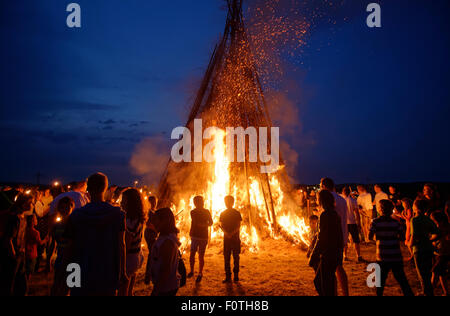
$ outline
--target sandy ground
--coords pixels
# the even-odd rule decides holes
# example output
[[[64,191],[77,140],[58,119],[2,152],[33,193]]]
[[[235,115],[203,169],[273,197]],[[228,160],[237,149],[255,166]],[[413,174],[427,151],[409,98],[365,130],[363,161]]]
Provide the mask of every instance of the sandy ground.
[[[307,264],[306,253],[284,241],[268,239],[264,241],[259,252],[255,254],[245,251],[241,256],[241,281],[237,284],[223,285],[222,281],[224,277],[223,266],[223,258],[220,246],[213,246],[207,250],[205,271],[203,280],[200,284],[196,284],[194,279],[189,279],[187,285],[179,291],[178,295],[183,296],[278,296],[317,296],[313,284],[314,272]],[[349,278],[350,296],[375,296],[375,290],[367,287],[366,280],[369,274],[366,270],[368,264],[359,264],[353,262],[345,262],[344,266]],[[52,278],[51,274],[40,273],[33,276],[30,282],[29,295],[43,296],[49,294]],[[406,262],[405,269],[410,283],[415,293],[420,294],[420,285],[412,262]],[[152,286],[146,286],[143,281],[144,275],[143,267],[138,274],[135,289],[135,295],[140,296],[150,295]],[[385,291],[385,295],[394,296],[402,295],[401,291],[394,278],[390,274]],[[363,258],[371,262],[375,261],[375,245],[362,245]],[[188,252],[183,258],[188,266]],[[355,255],[352,251],[349,258],[356,260]],[[407,256],[406,248],[404,249],[405,259]],[[436,294],[440,294],[439,289]]]

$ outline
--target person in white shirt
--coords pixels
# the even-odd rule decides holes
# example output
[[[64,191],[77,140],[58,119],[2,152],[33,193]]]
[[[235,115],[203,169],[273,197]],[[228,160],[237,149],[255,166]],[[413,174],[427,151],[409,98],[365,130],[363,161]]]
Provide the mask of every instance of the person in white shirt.
[[[41,200],[43,204],[43,211],[42,216],[38,214],[41,217],[48,213],[50,209],[50,204],[51,204],[53,200],[53,196],[51,194],[50,189],[45,189],[45,190],[41,199]]]
[[[44,216],[45,206],[43,200],[42,202],[43,193],[42,191],[38,191],[36,197],[35,208],[35,212],[38,218],[40,218]]]
[[[83,207],[87,204],[89,203],[89,199],[86,193],[87,186],[87,182],[86,181],[82,181],[73,185],[73,191],[62,193],[56,197],[50,205],[50,215],[53,216],[56,212],[57,207],[58,203],[62,198],[67,197],[71,198],[74,201],[75,205],[75,210]]]
[[[329,178],[322,178],[320,185],[321,190],[327,190],[331,192],[334,197],[335,201],[335,209],[340,217],[343,236],[344,246],[348,241],[348,236],[347,215],[348,217],[347,203],[343,197],[336,193],[335,188],[335,184],[333,180]],[[336,271],[338,282],[340,285],[344,296],[349,296],[348,282],[348,278],[343,266],[342,260],[338,265]],[[342,254],[344,253],[344,249],[342,249]]]
[[[360,216],[361,228],[366,243],[369,241],[369,235],[371,223],[373,215],[373,210],[372,197],[370,193],[369,193],[364,185],[359,185],[357,188],[359,195],[357,202],[360,212],[359,211]]]
[[[376,208],[377,213],[375,217],[375,213],[374,215],[374,219],[375,218],[381,215],[380,202],[382,200],[387,200],[389,199],[388,195],[384,192],[382,190],[381,186],[377,184],[377,185],[374,186],[374,190],[376,194],[374,199],[373,206],[377,207]]]
[[[359,211],[357,203],[355,199],[350,196],[351,191],[349,187],[344,187],[342,191],[342,197],[346,200],[347,204],[347,208],[348,212],[347,221],[349,235],[351,235],[357,257],[357,262],[360,263],[366,262],[361,258],[360,245],[360,234],[358,226],[359,218]],[[348,256],[348,242],[344,249],[344,260],[347,260]]]

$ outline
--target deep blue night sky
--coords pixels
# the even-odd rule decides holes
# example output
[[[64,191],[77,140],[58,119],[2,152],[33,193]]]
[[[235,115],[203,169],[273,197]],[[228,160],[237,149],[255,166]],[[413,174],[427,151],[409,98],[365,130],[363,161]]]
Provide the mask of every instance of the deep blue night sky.
[[[113,183],[128,185],[137,177],[130,168],[130,159],[136,145],[147,137],[159,135],[168,139],[173,128],[184,124],[193,93],[206,67],[213,48],[223,30],[226,14],[221,0],[171,1],[78,0],[82,10],[82,29],[69,29],[66,25],[66,5],[72,1],[50,0],[22,1],[5,0],[0,3],[0,103],[0,149],[0,181],[34,182],[38,171],[42,173],[42,183],[60,179],[66,182],[83,178],[97,170],[107,173]],[[374,1],[351,0],[329,13],[328,18],[316,20],[307,38],[307,44],[295,57],[300,66],[289,74],[303,94],[296,104],[302,126],[297,136],[305,141],[291,140],[291,146],[299,155],[295,177],[303,183],[317,183],[322,176],[331,176],[338,182],[373,182],[450,181],[450,144],[449,137],[450,99],[449,26],[450,2],[446,0],[398,0],[382,2],[382,29],[369,29],[365,24],[367,4]]]

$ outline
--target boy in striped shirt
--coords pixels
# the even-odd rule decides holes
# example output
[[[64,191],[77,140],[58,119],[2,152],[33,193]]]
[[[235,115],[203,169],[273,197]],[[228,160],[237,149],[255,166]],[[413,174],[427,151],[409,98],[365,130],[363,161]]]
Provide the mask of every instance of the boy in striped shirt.
[[[403,259],[400,247],[400,241],[404,240],[404,229],[400,222],[392,218],[394,206],[390,200],[381,200],[379,203],[381,214],[381,216],[373,220],[370,230],[369,238],[371,241],[375,235],[377,243],[377,261],[381,269],[381,287],[377,288],[377,296],[383,296],[384,289],[389,272],[392,270],[395,278],[399,284],[405,296],[412,296],[414,295],[409,284],[404,271]]]

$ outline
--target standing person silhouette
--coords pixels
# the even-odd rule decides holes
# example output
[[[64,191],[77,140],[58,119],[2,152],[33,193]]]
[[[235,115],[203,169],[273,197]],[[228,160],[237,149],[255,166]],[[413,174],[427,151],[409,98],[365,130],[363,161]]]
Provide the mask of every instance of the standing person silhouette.
[[[197,283],[201,282],[203,277],[204,259],[207,246],[208,245],[209,227],[212,226],[213,222],[211,214],[208,210],[204,208],[204,200],[202,196],[196,196],[193,201],[196,208],[191,211],[191,226],[190,235],[191,239],[190,262],[190,272],[187,277],[190,278],[194,276],[195,260],[196,253],[198,252],[199,256],[199,272],[198,276],[196,280]]]
[[[234,281],[239,283],[239,270],[241,246],[240,235],[240,228],[242,220],[242,216],[237,210],[233,208],[235,200],[232,196],[225,196],[225,204],[227,208],[220,216],[220,226],[224,233],[224,255],[225,271],[226,277],[223,283],[229,283],[232,281],[231,276],[231,255],[233,255],[234,267],[233,271],[234,273]]]
[[[69,244],[67,253],[70,257],[69,262],[78,264],[81,269],[81,288],[71,288],[71,296],[115,296],[120,284],[129,280],[126,274],[125,213],[118,207],[114,207],[105,201],[105,193],[108,187],[108,180],[105,174],[97,173],[89,177],[87,183],[87,189],[91,198],[91,202],[75,211],[69,216],[65,233],[65,237]]]
[[[347,224],[348,210],[347,203],[345,199],[336,193],[335,188],[335,184],[333,180],[329,178],[323,178],[320,184],[321,190],[327,190],[332,194],[334,198],[335,206],[334,210],[336,211],[340,218],[342,237],[342,239],[345,246],[348,240],[348,228]],[[343,292],[343,296],[349,296],[348,279],[346,272],[343,266],[342,260],[338,265],[336,270],[338,281]],[[342,248],[342,257],[344,254],[344,248]]]
[[[335,210],[335,200],[331,192],[327,190],[323,190],[319,192],[319,208],[322,212],[320,216],[319,225],[319,231],[316,242],[310,260],[310,266],[314,267],[316,271],[316,275],[314,281],[315,286],[319,296],[337,296],[336,277],[336,270],[339,265],[342,265],[344,245],[340,215]]]

